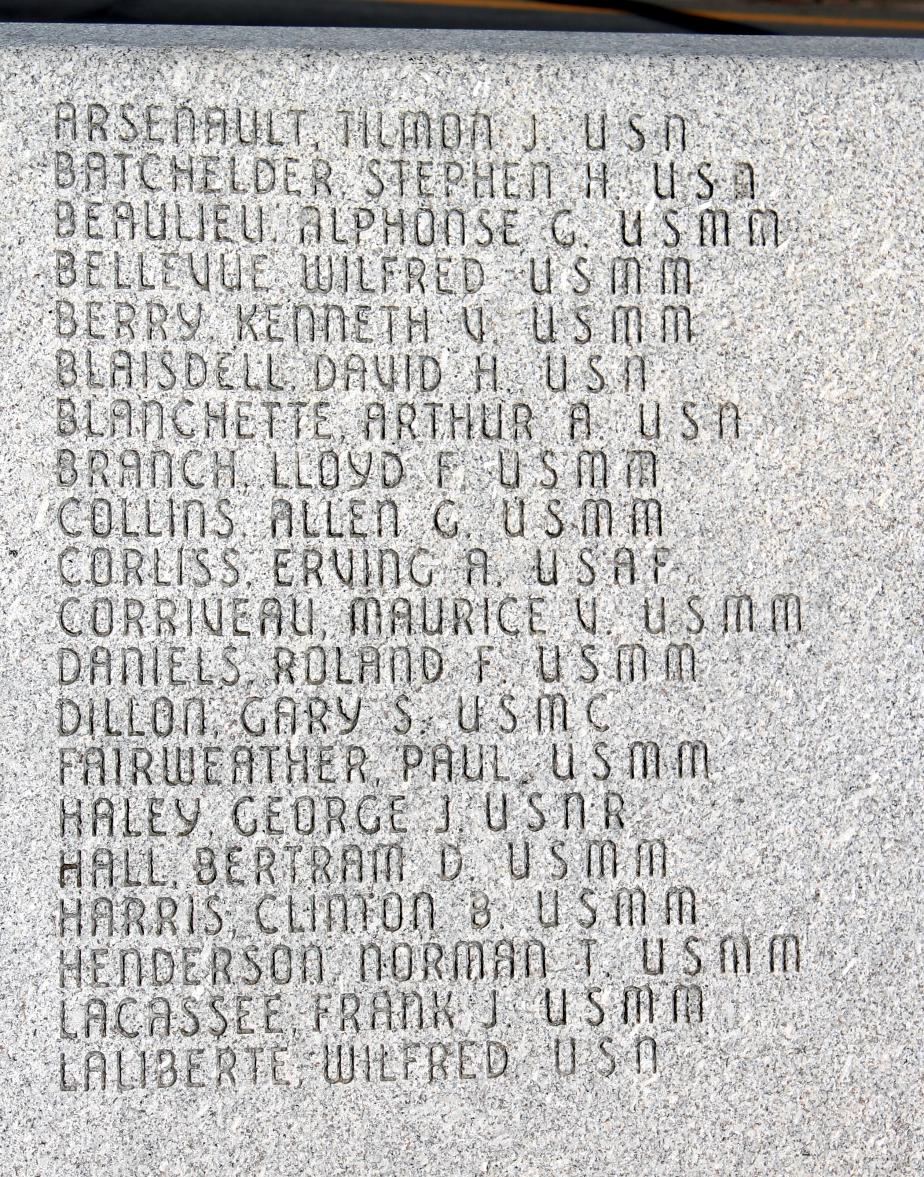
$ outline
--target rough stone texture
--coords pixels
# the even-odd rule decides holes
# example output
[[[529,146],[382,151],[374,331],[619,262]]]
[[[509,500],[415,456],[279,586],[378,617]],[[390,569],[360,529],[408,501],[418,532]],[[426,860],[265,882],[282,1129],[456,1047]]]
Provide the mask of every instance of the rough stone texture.
[[[921,216],[921,73],[916,46],[519,38],[367,34],[9,29],[0,55],[2,628],[0,819],[0,1174],[916,1174],[922,1171],[921,814]],[[73,637],[58,622],[87,624],[89,601],[142,601],[147,628],[155,599],[217,600],[250,619],[266,597],[316,609],[314,636],[210,635]],[[233,240],[206,249],[259,262],[266,291],[197,290],[181,257],[166,290],[162,256],[207,246],[176,241],[177,214],[207,218]],[[189,785],[81,780],[78,752],[204,747],[215,767]],[[125,450],[213,453],[236,449],[235,487],[120,487],[114,473]],[[227,185],[232,154],[245,185],[261,155],[304,194],[146,192],[139,160],[187,154]],[[169,409],[185,398],[194,439],[68,436],[67,397],[99,414],[156,397]],[[204,697],[205,735],[59,734],[58,721],[110,698],[112,728],[150,728],[152,699]],[[502,406],[505,438],[394,436],[397,403]],[[304,109],[303,141],[256,147],[202,142],[204,111]],[[328,745],[330,783],[231,779],[231,748],[271,745],[315,755]],[[426,111],[450,145],[343,145],[336,111],[385,111],[388,138],[400,111]],[[139,390],[141,356],[192,351],[214,371],[223,353],[230,388]],[[274,496],[330,527],[368,530],[378,499],[398,503],[397,536],[311,539],[270,536]],[[300,287],[302,257],[364,255],[369,287],[387,270],[396,288],[313,296]],[[464,210],[467,243],[385,242],[381,218],[400,209]],[[367,897],[369,931],[286,932],[280,921],[335,892]],[[244,959],[311,943],[325,947],[324,981],[247,983]],[[402,1030],[371,1021],[371,991],[414,992],[453,1011],[455,1023]],[[421,599],[488,599],[492,633],[420,635]],[[352,590],[335,579],[330,550],[397,551],[403,585]],[[407,597],[414,634],[350,635],[351,601]],[[167,201],[168,240],[114,240],[112,204]],[[431,356],[440,386],[383,392],[371,371],[372,356]],[[249,696],[295,698],[300,730],[256,737],[241,727],[241,702]],[[293,305],[342,305],[353,337],[342,342],[291,338]],[[342,799],[349,832],[292,833],[289,804],[295,795]],[[174,982],[118,988],[110,961],[130,947],[175,960]],[[189,104],[198,116],[196,145],[145,142],[143,110]],[[411,944],[411,980],[358,981],[357,946]],[[351,815],[360,797],[405,797],[406,834],[358,835]],[[201,403],[253,401],[254,437],[203,439]],[[433,895],[434,929],[382,929],[383,893]],[[91,650],[109,648],[115,677],[126,645],[144,650],[146,683],[88,683]],[[322,450],[373,462],[366,488],[316,489]],[[328,660],[326,682],[271,685],[276,647]],[[205,502],[206,535],[149,535],[172,498]],[[238,668],[235,685],[151,685],[153,647],[192,675]],[[87,807],[100,796],[167,834],[91,831]],[[124,918],[126,897],[144,902],[143,931],[90,929],[90,904],[108,897]],[[300,570],[304,548],[323,552],[323,585],[273,584],[273,550],[290,548],[279,576]],[[89,388],[86,355],[105,374],[117,348],[130,354],[135,388]],[[197,907],[193,931],[157,929],[151,909],[164,895]],[[370,881],[372,843],[402,845],[404,879]],[[196,963],[181,982],[182,948],[229,951],[231,985]],[[485,980],[453,976],[454,944],[485,943]],[[101,949],[99,989],[58,970],[77,950]],[[196,881],[197,854],[235,847],[228,880]],[[285,475],[299,451],[314,490],[272,489],[271,452]],[[339,1045],[356,1053],[353,1083],[327,1083],[322,1060]],[[646,926],[616,920],[619,888],[646,891]],[[506,781],[464,779],[462,746],[496,761]],[[240,204],[264,206],[264,240],[240,244]],[[146,1002],[175,1003],[171,1034],[145,1032]],[[115,584],[86,584],[92,548],[114,555]],[[553,194],[527,199],[530,157],[549,163]],[[306,732],[306,699],[331,700],[329,733]],[[658,742],[661,773],[631,767],[633,741]],[[242,390],[243,354],[258,385],[272,355],[280,392]],[[360,648],[384,655],[381,682],[357,685]],[[487,831],[483,803],[507,794],[509,830]],[[309,852],[328,852],[347,882],[302,871]],[[137,306],[138,339],[114,339],[119,303]],[[696,681],[677,679],[669,645],[693,647]],[[409,646],[416,680],[391,682],[389,656]],[[564,794],[585,798],[587,827],[562,826]],[[425,942],[444,948],[443,979],[420,976]],[[526,536],[504,535],[504,504],[525,503]],[[89,450],[109,453],[109,485],[88,485]],[[342,236],[371,210],[363,242],[330,243],[332,206]],[[88,142],[88,103],[108,108],[107,139]],[[440,681],[419,682],[422,645],[443,655]],[[386,438],[363,436],[368,403],[385,404]],[[300,243],[305,205],[317,205],[325,239]],[[441,882],[438,863],[449,842],[463,854],[458,878]],[[401,458],[403,484],[382,490],[382,451]],[[531,290],[529,264],[551,259],[552,293]],[[366,751],[366,779],[343,779],[348,745]],[[215,1080],[220,1050],[236,1051],[236,1089]],[[494,164],[494,195],[472,191],[472,164]],[[244,820],[264,814],[260,833],[234,831],[231,807],[245,795]],[[615,843],[616,877],[599,878],[596,842]],[[539,926],[537,893],[560,902],[560,926]],[[477,357],[497,356],[497,389],[475,383]],[[182,340],[176,305],[203,312],[194,340]],[[239,583],[201,587],[204,567],[239,569]],[[681,986],[701,986],[702,1023],[683,1013]],[[147,1087],[117,1091],[118,1055],[134,1084],[146,1051]],[[560,560],[558,587],[536,581],[537,555]],[[368,388],[342,378],[348,354],[365,357]],[[521,487],[501,486],[498,454],[520,461]],[[712,245],[711,209],[729,213],[729,245]],[[91,854],[114,851],[114,878],[92,878]],[[461,732],[459,717],[479,695],[483,730]],[[253,877],[256,848],[276,852],[275,876]],[[317,355],[333,357],[335,387],[317,390]],[[542,942],[546,961],[523,976],[525,941]],[[307,186],[316,161],[330,163],[330,194]],[[290,842],[302,845],[296,883],[279,868]],[[395,192],[396,156],[425,190]],[[210,1000],[258,1033],[224,1032]],[[452,746],[454,778],[429,765],[439,744]],[[357,1024],[336,1025],[340,995],[354,993]],[[515,404],[532,409],[530,433],[510,437]],[[640,437],[639,409],[660,414],[660,437]],[[399,337],[426,305],[429,340]],[[568,722],[543,712],[542,694],[565,696]],[[278,434],[267,438],[261,401],[279,401]],[[531,877],[511,879],[508,842],[519,866],[528,840]],[[356,842],[366,856],[358,883],[342,850]],[[559,337],[546,344],[534,335],[553,306]],[[263,1047],[256,1085],[243,1067],[248,1045]],[[61,829],[61,808],[81,801],[85,822]],[[362,713],[352,733],[336,717],[336,699]],[[407,258],[422,258],[425,294],[408,281]],[[144,867],[149,846],[160,883],[124,877]],[[266,829],[264,798],[279,800],[278,835]],[[267,894],[272,927],[259,930],[254,903]],[[302,439],[291,435],[293,402],[306,404]],[[98,288],[87,288],[87,254],[98,248]],[[395,305],[396,341],[386,340],[382,305]],[[633,683],[625,663],[635,642],[645,649]],[[238,305],[263,312],[236,336]],[[445,795],[453,797],[449,833],[436,832]],[[693,888],[696,912],[680,911],[676,887]],[[649,878],[647,839],[667,847]],[[388,188],[364,191],[375,158]],[[516,978],[504,977],[505,939],[513,940]],[[60,864],[84,854],[81,886]],[[81,934],[60,913],[81,899]],[[199,821],[183,838],[175,802]],[[500,599],[507,617],[521,633],[496,633]],[[223,918],[219,933],[203,913],[208,895]],[[606,150],[587,144],[606,113]],[[553,661],[559,647],[561,682],[541,681]],[[140,252],[155,288],[137,288]],[[492,922],[471,927],[486,894]],[[175,584],[181,546],[191,582]],[[143,583],[121,584],[126,558]],[[523,152],[536,115],[540,146]],[[483,1027],[495,992],[499,1025]],[[267,1060],[282,1045],[276,1085]],[[553,384],[566,356],[570,386]]]

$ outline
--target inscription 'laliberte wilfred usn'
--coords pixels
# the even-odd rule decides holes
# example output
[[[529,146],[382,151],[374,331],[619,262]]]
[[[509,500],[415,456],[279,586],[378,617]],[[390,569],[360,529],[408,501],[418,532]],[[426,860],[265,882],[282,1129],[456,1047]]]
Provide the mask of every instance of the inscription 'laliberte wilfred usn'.
[[[487,43],[302,32],[160,49],[106,30],[61,43],[11,30],[0,54],[4,534],[0,949],[0,1174],[416,1174],[916,1174],[922,1172],[921,815],[921,347],[920,69],[913,50],[820,57],[783,41],[773,53],[733,40],[725,56],[697,56],[693,42]]]

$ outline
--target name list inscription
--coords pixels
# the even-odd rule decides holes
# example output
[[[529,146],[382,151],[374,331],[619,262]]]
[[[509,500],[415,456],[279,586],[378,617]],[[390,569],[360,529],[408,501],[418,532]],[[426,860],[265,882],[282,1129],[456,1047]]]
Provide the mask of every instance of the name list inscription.
[[[681,522],[695,455],[707,453],[720,468],[750,442],[749,390],[708,387],[687,398],[673,377],[723,330],[697,297],[709,266],[761,267],[786,244],[787,217],[748,158],[699,149],[697,118],[684,110],[590,110],[564,118],[494,110],[220,108],[139,100],[113,107],[61,98],[49,111],[56,543],[55,894],[61,1088],[69,1092],[316,1084],[514,1082],[541,1071],[561,1081],[638,1079],[671,1065],[677,1044],[704,1034],[724,986],[797,984],[810,962],[793,927],[711,928],[708,896],[688,882],[685,847],[658,827],[647,799],[708,788],[719,755],[699,723],[714,650],[747,649],[750,657],[796,658],[811,615],[795,584],[748,585],[731,562],[725,585],[697,585],[697,556],[708,542]]]

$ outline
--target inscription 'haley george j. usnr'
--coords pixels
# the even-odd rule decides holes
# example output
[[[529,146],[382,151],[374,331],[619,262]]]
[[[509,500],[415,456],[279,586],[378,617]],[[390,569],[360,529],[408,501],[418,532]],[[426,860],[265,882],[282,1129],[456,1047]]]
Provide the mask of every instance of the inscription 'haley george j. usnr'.
[[[0,959],[0,1173],[660,1173],[914,1174],[921,1166],[920,811],[921,622],[920,69],[914,48],[723,42],[403,34],[7,29],[0,57],[3,626]]]

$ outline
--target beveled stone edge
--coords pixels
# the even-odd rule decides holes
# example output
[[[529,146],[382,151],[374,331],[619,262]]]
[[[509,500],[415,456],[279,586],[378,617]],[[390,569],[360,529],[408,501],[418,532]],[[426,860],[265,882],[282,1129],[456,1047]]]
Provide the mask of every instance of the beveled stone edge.
[[[676,33],[629,33],[514,30],[329,27],[164,25],[0,22],[0,47],[69,48],[73,47],[176,48],[247,50],[281,49],[354,52],[411,52],[451,53],[636,55],[657,56],[690,55],[732,57],[778,57],[801,56],[825,59],[924,59],[924,38],[885,38],[753,35],[695,35]]]

